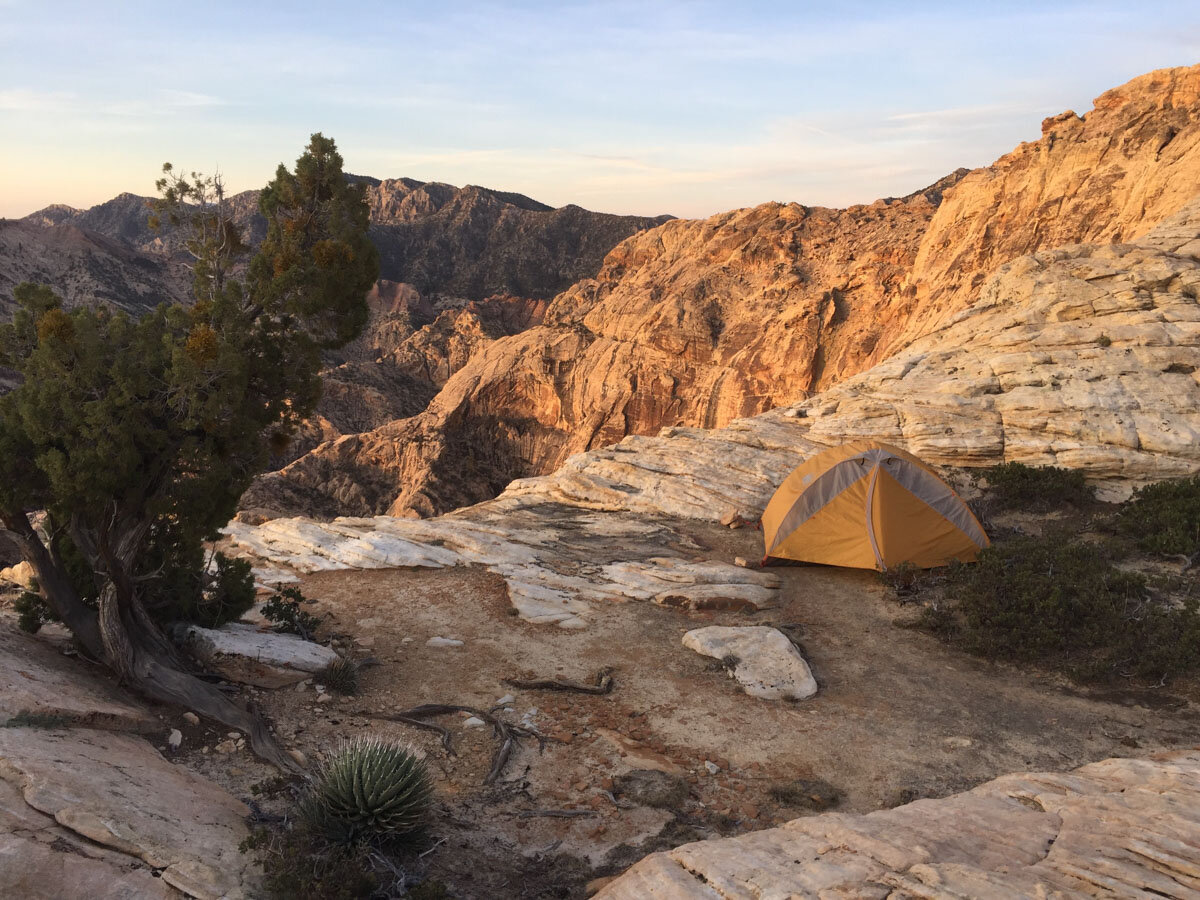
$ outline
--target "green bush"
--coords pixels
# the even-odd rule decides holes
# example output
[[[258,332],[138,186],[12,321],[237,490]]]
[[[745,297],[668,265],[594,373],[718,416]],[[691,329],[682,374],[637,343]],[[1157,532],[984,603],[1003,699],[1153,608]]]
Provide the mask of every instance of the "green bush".
[[[59,620],[37,591],[36,582],[30,590],[23,591],[13,603],[13,607],[18,616],[17,622],[19,629],[31,634],[36,634],[45,623]]]
[[[276,632],[296,634],[310,641],[320,624],[320,618],[309,614],[301,608],[301,604],[312,603],[311,599],[304,596],[298,588],[290,586],[276,589],[275,593],[265,602],[262,610],[265,618],[272,623]]]
[[[1109,549],[1056,534],[1042,538],[1021,537],[983,550],[975,564],[952,564],[946,572],[945,601],[926,607],[922,622],[927,628],[975,654],[1021,662],[1036,662],[1056,666],[1085,681],[1121,673],[1162,681],[1200,668],[1200,617],[1195,600],[1173,608],[1149,597],[1145,577],[1113,567]]]
[[[424,763],[407,747],[370,738],[363,738],[347,744],[325,765],[300,807],[300,818],[308,829],[335,843],[346,844],[384,841],[416,832],[424,826],[431,802],[431,785]]]
[[[1059,508],[1067,504],[1077,507],[1083,506],[1094,499],[1093,489],[1087,485],[1083,472],[1056,467],[1031,467],[1018,462],[1010,462],[986,468],[982,473],[986,479],[988,496],[1002,509],[1032,511],[1046,511]]]
[[[1131,499],[1123,504],[1117,518],[1118,528],[1124,533],[1132,537],[1143,551],[1160,554],[1193,556],[1200,551],[1200,474],[1187,479],[1160,482],[1137,489]]]

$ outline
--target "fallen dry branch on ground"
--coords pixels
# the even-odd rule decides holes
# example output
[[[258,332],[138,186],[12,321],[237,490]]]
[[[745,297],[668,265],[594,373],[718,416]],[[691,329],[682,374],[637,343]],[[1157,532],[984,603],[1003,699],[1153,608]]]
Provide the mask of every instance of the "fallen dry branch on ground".
[[[455,755],[452,744],[450,731],[444,727],[423,720],[430,717],[462,712],[475,716],[491,725],[497,737],[501,739],[501,745],[493,758],[492,765],[483,783],[489,785],[496,781],[510,757],[513,747],[517,745],[521,737],[533,737],[539,742],[539,750],[544,749],[545,739],[534,730],[505,722],[490,712],[467,706],[444,704],[426,704],[391,714],[362,712],[357,714],[373,718],[399,722],[440,733],[443,746],[449,755]]]
[[[516,815],[521,818],[543,817],[546,818],[567,818],[590,817],[598,814],[591,810],[569,809],[555,810],[553,809],[533,809],[516,811]]]
[[[564,679],[542,679],[536,680],[504,679],[504,684],[521,689],[565,691],[597,695],[610,693],[614,685],[609,669],[601,669],[596,676],[594,685],[588,685]]]

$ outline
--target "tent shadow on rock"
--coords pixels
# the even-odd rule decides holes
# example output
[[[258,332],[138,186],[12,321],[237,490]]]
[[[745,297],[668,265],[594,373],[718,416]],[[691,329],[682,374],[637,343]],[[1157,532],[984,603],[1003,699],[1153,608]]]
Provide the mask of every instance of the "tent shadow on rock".
[[[765,548],[764,559],[789,560],[838,566],[885,570],[906,562],[924,569],[947,564],[953,560],[972,561],[990,542],[980,523],[957,493],[915,455],[881,442],[860,440],[820,452],[800,465],[781,484],[766,507],[762,519]]]

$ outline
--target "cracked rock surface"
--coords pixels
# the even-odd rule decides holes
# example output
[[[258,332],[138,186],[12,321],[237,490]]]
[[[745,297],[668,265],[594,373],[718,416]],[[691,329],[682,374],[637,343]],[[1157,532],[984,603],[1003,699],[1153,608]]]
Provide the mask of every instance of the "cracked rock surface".
[[[1030,773],[1003,776],[964,793],[863,815],[827,813],[739,837],[698,842],[645,858],[597,894],[598,900],[700,900],[782,900],[797,897],[918,898],[1106,897],[1159,896],[1192,899],[1200,895],[1200,748],[1142,760],[1108,759],[1064,774]]]

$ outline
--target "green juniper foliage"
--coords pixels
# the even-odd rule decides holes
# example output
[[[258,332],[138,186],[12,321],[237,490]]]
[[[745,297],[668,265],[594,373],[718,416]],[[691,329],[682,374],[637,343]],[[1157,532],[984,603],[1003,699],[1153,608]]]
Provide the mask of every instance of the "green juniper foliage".
[[[233,562],[218,562],[215,578],[205,575],[203,543],[233,516],[239,498],[268,458],[271,443],[286,438],[319,400],[319,352],[354,338],[367,316],[366,295],[378,275],[378,255],[367,235],[368,211],[361,187],[348,183],[334,142],[317,133],[291,172],[282,165],[259,199],[268,233],[246,266],[246,249],[228,213],[219,179],[179,178],[167,167],[155,213],[183,229],[194,261],[194,305],[166,304],[138,319],[99,305],[66,310],[60,298],[44,286],[22,284],[13,293],[19,307],[10,324],[0,325],[0,365],[16,371],[21,384],[0,399],[0,520],[35,570],[42,596],[92,656],[107,663],[125,680],[156,699],[183,703],[236,727],[249,729],[248,716],[203,682],[188,676],[159,626],[178,615],[215,623],[245,607],[249,574]],[[34,531],[26,516],[32,510],[47,510],[45,536]],[[265,746],[261,727],[250,734],[258,750]]]

